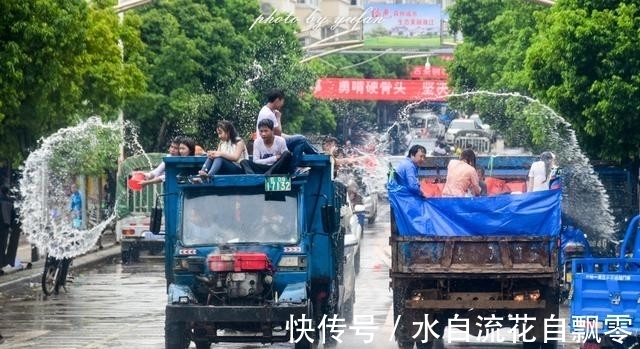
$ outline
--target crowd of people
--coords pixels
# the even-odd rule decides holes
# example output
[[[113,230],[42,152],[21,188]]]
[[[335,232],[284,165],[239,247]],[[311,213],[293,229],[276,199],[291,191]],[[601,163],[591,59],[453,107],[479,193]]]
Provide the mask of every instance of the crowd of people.
[[[442,190],[442,197],[470,197],[487,195],[487,187],[484,168],[476,165],[476,155],[472,149],[465,149],[460,154],[459,159],[451,159],[447,166],[446,181]],[[532,163],[528,174],[527,191],[531,192],[559,188],[559,169],[556,157],[551,151],[541,153],[539,160]],[[420,186],[418,175],[418,169],[426,157],[426,149],[420,145],[414,145],[409,150],[407,155],[394,170],[394,177],[398,184],[404,187],[410,192],[420,197],[426,197]]]
[[[282,117],[280,110],[283,106],[285,101],[285,96],[283,90],[275,89],[268,93],[267,102],[259,112],[256,122],[256,138],[253,144],[252,158],[250,158],[245,141],[241,138],[232,122],[225,120],[219,121],[216,127],[216,132],[220,141],[216,150],[211,150],[200,153],[194,140],[188,137],[176,137],[170,144],[168,156],[185,156],[202,155],[206,157],[201,168],[198,173],[191,176],[181,177],[180,181],[195,183],[210,182],[215,175],[244,174],[289,174],[295,176],[304,175],[311,168],[302,166],[302,154],[319,154],[303,135],[290,135],[283,133],[281,121]],[[165,166],[164,162],[150,172],[145,173],[145,180],[141,182],[142,186],[163,182]]]
[[[256,121],[256,138],[253,144],[253,156],[249,157],[246,143],[238,134],[232,122],[225,120],[218,122],[216,132],[220,141],[216,150],[202,151],[190,137],[178,137],[173,140],[169,148],[169,156],[182,156],[205,155],[202,167],[197,174],[179,180],[194,183],[209,182],[215,175],[232,174],[287,174],[295,176],[302,175],[310,170],[302,165],[302,154],[319,154],[304,136],[284,134],[282,126],[282,114],[280,110],[284,105],[285,96],[282,90],[276,89],[268,93],[267,102],[259,111]],[[487,188],[484,175],[484,168],[476,165],[476,155],[473,149],[463,149],[458,158],[448,162],[446,181],[442,190],[442,196],[447,197],[487,196]],[[418,178],[418,168],[427,156],[426,147],[414,144],[408,151],[406,158],[395,168],[395,178],[399,184],[418,196],[424,197]],[[557,165],[555,155],[550,152],[543,152],[539,161],[534,162],[531,166],[527,183],[527,192],[552,188],[552,179],[556,177]],[[339,148],[337,138],[329,137],[323,143],[323,153],[331,155],[334,166],[334,174],[337,178],[339,170],[363,164],[370,157],[357,151],[347,143],[345,148]],[[145,180],[140,184],[145,185],[164,182],[164,162],[156,168],[145,174]]]

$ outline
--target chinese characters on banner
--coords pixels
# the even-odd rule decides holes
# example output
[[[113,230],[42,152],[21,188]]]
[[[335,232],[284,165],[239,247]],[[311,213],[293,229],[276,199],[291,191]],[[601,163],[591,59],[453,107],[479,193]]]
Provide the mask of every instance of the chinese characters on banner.
[[[424,79],[443,80],[447,80],[448,76],[446,70],[442,67],[435,67],[437,66],[427,68],[423,66],[416,66],[411,69],[410,74],[411,79]]]
[[[442,46],[441,32],[447,32],[446,23],[443,19],[447,16],[440,4],[388,4],[372,2],[366,4],[365,11],[371,20],[363,22],[363,35],[365,47],[390,48],[396,48],[400,47],[415,48],[437,47]]]
[[[345,78],[322,78],[317,80],[314,92],[314,96],[319,99],[373,100],[400,101],[444,101],[449,92],[447,85],[446,80],[419,80],[397,79],[367,79]]]

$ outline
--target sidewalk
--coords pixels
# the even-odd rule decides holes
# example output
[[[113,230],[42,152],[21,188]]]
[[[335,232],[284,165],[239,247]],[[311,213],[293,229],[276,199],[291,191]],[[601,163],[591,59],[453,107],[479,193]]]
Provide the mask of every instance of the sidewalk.
[[[12,284],[36,277],[40,277],[44,268],[45,260],[45,255],[39,255],[37,261],[32,261],[32,248],[23,235],[21,237],[17,253],[16,254],[20,264],[15,267],[7,266],[3,267],[4,275],[0,275],[0,288],[6,287]],[[103,237],[102,250],[96,244],[89,252],[74,258],[74,267],[86,266],[97,263],[109,258],[114,258],[120,254],[120,245],[116,244],[112,234],[107,234]]]

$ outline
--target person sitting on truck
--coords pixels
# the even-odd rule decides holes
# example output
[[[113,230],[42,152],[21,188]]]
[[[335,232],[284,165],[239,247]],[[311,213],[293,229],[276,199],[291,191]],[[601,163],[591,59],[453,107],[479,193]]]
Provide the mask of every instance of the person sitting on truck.
[[[165,178],[165,165],[164,160],[153,170],[144,174],[145,176],[145,180],[140,182],[143,187],[150,184],[154,184],[163,182]],[[181,140],[182,137],[178,136],[171,141],[169,148],[169,154],[166,156],[179,156],[179,151],[178,151]]]
[[[194,140],[188,137],[182,137],[179,146],[178,151],[180,156],[194,156],[195,154],[196,145]]]
[[[481,188],[479,196],[487,196],[488,194],[487,184],[485,180],[485,170],[483,166],[477,166],[476,169],[478,175],[480,190]]]
[[[246,146],[244,142],[239,136],[233,124],[225,120],[221,120],[217,126],[216,131],[220,140],[217,150],[207,152],[207,159],[199,173],[200,176],[209,179],[216,174],[240,174],[243,172],[239,162],[249,159]]]
[[[338,147],[338,140],[334,137],[330,137],[325,139],[323,143],[323,150],[325,154],[330,155],[335,166],[336,173],[339,168],[351,165],[357,164],[364,160],[366,156],[352,157],[348,157],[344,151]]]
[[[555,155],[549,151],[545,151],[540,156],[540,160],[533,162],[530,168],[529,175],[528,174],[529,179],[527,183],[527,192],[547,190],[550,188],[550,181],[553,168],[557,166]]]
[[[242,169],[248,174],[255,174],[255,173],[268,175],[275,174],[288,174],[291,160],[291,154],[287,148],[285,139],[274,134],[274,122],[270,119],[263,119],[258,124],[259,133],[260,137],[256,139],[253,145],[253,157],[252,161],[245,159],[240,162]]]
[[[416,144],[410,148],[406,158],[402,159],[395,169],[395,179],[398,184],[408,189],[412,193],[421,197],[426,197],[420,188],[420,184],[418,178],[418,168],[426,160],[426,147]]]
[[[280,89],[272,89],[267,95],[267,104],[263,106],[259,112],[256,122],[256,131],[259,136],[259,124],[262,120],[267,119],[271,120],[274,126],[273,131],[275,135],[285,138],[287,148],[291,153],[292,159],[290,169],[292,173],[299,174],[308,172],[311,169],[307,167],[299,167],[303,154],[318,154],[318,152],[309,142],[305,136],[298,134],[290,135],[283,132],[281,120],[281,113],[280,109],[283,107],[285,100],[285,93]]]
[[[476,165],[476,157],[474,151],[471,149],[466,149],[461,152],[459,161],[454,159],[449,162],[447,169],[446,183],[442,191],[442,196],[449,197],[459,197],[476,196],[480,195],[481,191],[479,184],[478,174],[475,167]]]

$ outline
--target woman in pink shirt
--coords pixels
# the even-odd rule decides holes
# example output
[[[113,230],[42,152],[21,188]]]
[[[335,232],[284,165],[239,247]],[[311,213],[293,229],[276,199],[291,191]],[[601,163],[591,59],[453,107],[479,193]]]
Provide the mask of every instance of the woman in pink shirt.
[[[472,149],[465,149],[460,156],[460,160],[452,160],[448,163],[446,182],[442,192],[442,196],[449,197],[455,197],[478,196],[481,192],[478,175],[475,168],[476,156]]]

